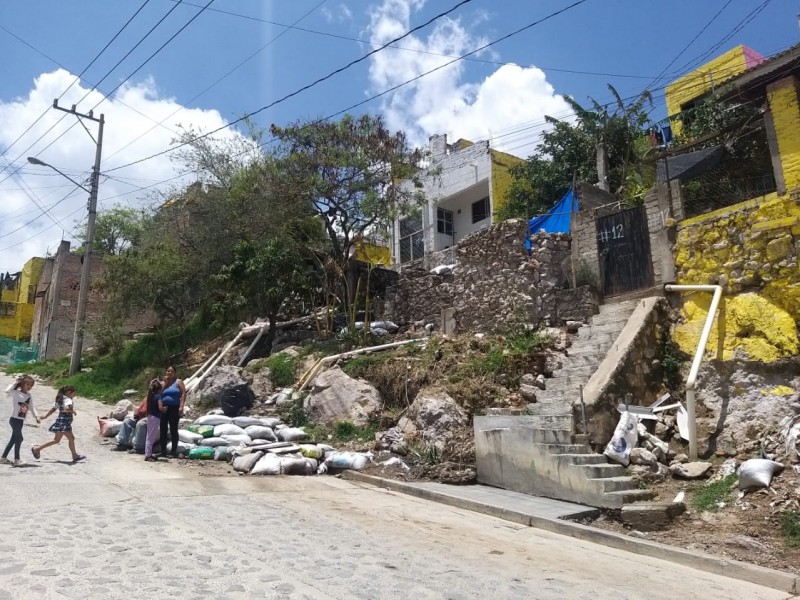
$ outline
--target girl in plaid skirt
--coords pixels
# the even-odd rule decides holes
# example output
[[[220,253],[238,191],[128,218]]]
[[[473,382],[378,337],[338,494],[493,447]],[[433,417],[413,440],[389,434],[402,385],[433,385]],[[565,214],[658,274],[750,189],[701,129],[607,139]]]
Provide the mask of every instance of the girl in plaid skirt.
[[[73,461],[77,462],[86,458],[76,452],[74,435],[72,432],[72,423],[74,415],[77,414],[74,408],[74,398],[76,395],[76,388],[73,386],[65,386],[59,389],[54,405],[43,418],[49,417],[54,412],[58,410],[59,414],[55,422],[50,426],[49,431],[55,433],[54,439],[39,446],[34,446],[31,448],[34,458],[39,459],[41,450],[53,445],[59,444],[63,437],[67,438]]]

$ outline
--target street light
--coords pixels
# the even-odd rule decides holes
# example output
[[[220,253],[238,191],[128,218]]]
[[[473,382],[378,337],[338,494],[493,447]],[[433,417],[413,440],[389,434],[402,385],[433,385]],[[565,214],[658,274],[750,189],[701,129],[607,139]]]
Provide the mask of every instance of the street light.
[[[35,165],[47,167],[55,171],[85,191],[89,193],[87,230],[81,274],[80,284],[70,362],[69,375],[73,375],[80,370],[80,365],[84,333],[85,316],[90,278],[90,266],[94,240],[97,201],[98,193],[104,124],[104,114],[97,118],[90,112],[86,114],[78,113],[74,105],[70,110],[60,107],[56,98],[53,103],[54,109],[73,114],[79,121],[95,143],[96,150],[90,188],[85,187],[55,167],[35,157],[28,157],[28,162]],[[99,127],[96,140],[82,120],[87,119],[98,123]]]

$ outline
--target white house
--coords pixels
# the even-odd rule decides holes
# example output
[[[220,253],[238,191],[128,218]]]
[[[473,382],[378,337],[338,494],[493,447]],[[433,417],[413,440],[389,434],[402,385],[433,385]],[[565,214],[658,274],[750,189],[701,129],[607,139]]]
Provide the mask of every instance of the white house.
[[[488,142],[472,143],[463,139],[449,145],[446,135],[435,135],[430,138],[430,175],[423,180],[423,190],[427,200],[417,215],[396,219],[393,230],[393,256],[396,266],[421,259],[424,255],[445,250],[454,246],[461,239],[476,231],[490,226],[497,207],[504,198],[510,179],[508,169],[511,164],[523,160],[491,149]]]

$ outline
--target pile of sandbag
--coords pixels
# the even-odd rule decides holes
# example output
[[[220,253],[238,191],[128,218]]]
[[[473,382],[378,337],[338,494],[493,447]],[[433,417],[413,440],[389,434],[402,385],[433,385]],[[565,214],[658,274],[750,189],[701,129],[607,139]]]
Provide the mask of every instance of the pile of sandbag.
[[[339,452],[331,446],[323,444],[307,443],[308,437],[303,428],[290,427],[277,418],[246,416],[229,418],[217,410],[199,418],[179,431],[179,453],[191,459],[212,459],[231,463],[235,471],[242,474],[263,475],[310,475],[350,469],[361,470],[371,461],[369,455],[351,452]]]

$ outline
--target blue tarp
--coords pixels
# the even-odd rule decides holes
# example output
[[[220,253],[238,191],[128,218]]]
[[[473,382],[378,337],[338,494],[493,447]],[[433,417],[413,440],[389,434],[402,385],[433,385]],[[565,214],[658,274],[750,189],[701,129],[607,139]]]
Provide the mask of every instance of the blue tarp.
[[[529,220],[529,235],[526,241],[526,247],[529,252],[531,248],[530,241],[530,235],[536,234],[543,230],[547,233],[570,233],[571,217],[572,212],[578,212],[578,201],[573,189],[570,189],[560,201],[544,214]]]

